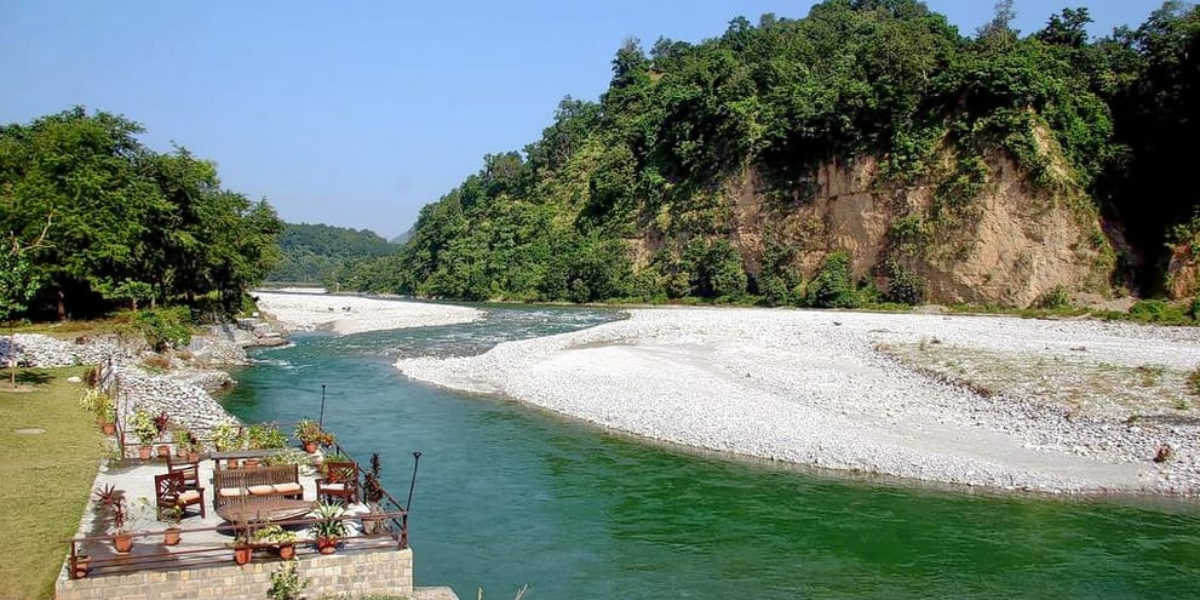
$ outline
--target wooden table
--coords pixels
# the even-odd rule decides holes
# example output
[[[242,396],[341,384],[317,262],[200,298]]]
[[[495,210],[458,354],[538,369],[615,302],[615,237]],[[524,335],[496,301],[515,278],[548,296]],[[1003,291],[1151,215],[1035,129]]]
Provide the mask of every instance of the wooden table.
[[[232,523],[285,521],[299,519],[311,512],[314,506],[314,502],[284,498],[259,498],[248,500],[244,502],[232,502],[220,508],[217,512],[220,517]]]

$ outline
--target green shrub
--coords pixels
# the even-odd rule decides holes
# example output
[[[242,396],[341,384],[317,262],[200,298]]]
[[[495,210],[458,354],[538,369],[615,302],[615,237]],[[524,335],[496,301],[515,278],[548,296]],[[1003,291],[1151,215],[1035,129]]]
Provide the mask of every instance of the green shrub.
[[[784,279],[777,276],[766,276],[760,278],[758,282],[758,290],[765,305],[776,306],[785,305],[791,303],[792,299],[791,293]]]
[[[248,444],[250,449],[278,449],[287,447],[289,439],[287,435],[279,428],[271,424],[263,423],[258,423],[250,426],[247,432]]]
[[[267,593],[269,600],[294,600],[301,597],[301,593],[310,583],[310,579],[301,577],[297,572],[298,561],[294,560],[285,561],[280,568],[270,574],[271,585]]]
[[[1181,307],[1161,300],[1154,299],[1139,301],[1130,308],[1128,312],[1129,316],[1135,320],[1153,323],[1179,323],[1187,320]]]
[[[185,307],[174,307],[140,311],[134,316],[133,325],[136,330],[144,336],[147,343],[157,352],[161,352],[169,348],[178,348],[186,346],[191,342],[193,321],[189,309]]]
[[[851,269],[851,263],[849,255],[843,251],[837,251],[826,256],[817,274],[807,287],[806,304],[813,307],[824,308],[854,308],[859,306],[859,299],[856,292]]]
[[[1070,308],[1070,303],[1069,294],[1063,285],[1058,285],[1046,292],[1034,302],[1031,308],[1052,310]]]
[[[925,302],[928,289],[928,282],[922,277],[906,266],[894,260],[889,259],[882,264],[881,272],[887,280],[887,289],[882,298],[888,302],[909,305],[917,305]]]

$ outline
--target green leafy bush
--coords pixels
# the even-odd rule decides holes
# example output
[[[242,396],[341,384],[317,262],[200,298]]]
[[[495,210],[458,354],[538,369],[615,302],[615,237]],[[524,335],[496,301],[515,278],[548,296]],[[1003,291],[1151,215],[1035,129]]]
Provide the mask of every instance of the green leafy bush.
[[[249,427],[247,433],[248,443],[249,449],[278,449],[287,447],[289,437],[278,427],[268,423],[257,423]]]
[[[133,327],[144,336],[146,341],[157,353],[172,348],[180,348],[188,345],[191,341],[193,324],[190,311],[187,307],[173,307],[139,311],[133,318]]]
[[[1058,285],[1045,293],[1034,302],[1031,308],[1039,309],[1054,310],[1068,308],[1070,307],[1070,300],[1069,295],[1065,287],[1061,285]]]
[[[807,286],[806,302],[808,306],[823,308],[854,308],[860,305],[856,291],[852,273],[850,256],[845,251],[838,251],[826,256],[817,274]]]
[[[270,574],[271,585],[267,592],[269,600],[295,600],[301,597],[302,592],[310,583],[310,579],[301,577],[297,572],[298,560],[284,561],[281,567]]]
[[[1188,321],[1181,307],[1161,300],[1152,299],[1137,302],[1128,311],[1129,316],[1138,321],[1154,323],[1179,323]]]
[[[924,304],[928,289],[928,281],[906,266],[894,260],[886,260],[881,271],[887,280],[887,288],[882,299],[888,302],[909,305]]]
[[[159,430],[156,425],[154,419],[146,410],[139,408],[135,413],[132,419],[132,430],[142,446],[147,446],[152,444],[159,434]]]

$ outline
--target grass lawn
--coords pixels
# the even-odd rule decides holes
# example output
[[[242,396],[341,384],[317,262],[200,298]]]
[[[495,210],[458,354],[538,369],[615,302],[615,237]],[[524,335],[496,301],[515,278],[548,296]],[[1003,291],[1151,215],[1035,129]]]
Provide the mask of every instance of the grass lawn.
[[[65,382],[68,375],[84,375],[85,367],[54,369],[18,369],[18,383],[24,382],[32,390],[15,392],[0,388],[0,448],[3,452],[0,468],[0,526],[7,540],[8,551],[0,562],[0,599],[53,599],[55,580],[69,548],[59,541],[71,537],[76,532],[97,471],[98,459],[105,454],[104,441],[91,414],[80,410],[76,403],[84,385]],[[41,434],[18,434],[14,430],[24,428],[45,429]]]
[[[129,318],[124,316],[118,316],[109,318],[90,320],[82,320],[54,321],[25,324],[13,327],[10,322],[1,332],[6,336],[12,333],[31,334],[41,334],[65,340],[72,340],[78,337],[110,333],[118,333],[129,328]]]

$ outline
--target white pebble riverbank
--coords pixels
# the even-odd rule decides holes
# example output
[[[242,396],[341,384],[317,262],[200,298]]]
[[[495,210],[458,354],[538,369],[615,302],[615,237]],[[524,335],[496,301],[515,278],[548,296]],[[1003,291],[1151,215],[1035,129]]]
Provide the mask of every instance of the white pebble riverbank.
[[[256,291],[255,295],[260,310],[268,314],[285,327],[293,331],[324,330],[339,334],[350,334],[374,331],[467,323],[482,319],[483,312],[469,307],[365,297],[307,293],[280,293]]]
[[[999,352],[1035,360],[1070,354],[1075,361],[1085,346],[1087,360],[1131,367],[1148,363],[1189,370],[1200,364],[1200,330],[1089,321],[1039,321],[1010,318],[783,310],[686,308],[632,310],[630,319],[564,335],[505,343],[480,356],[442,359],[429,357],[399,360],[396,367],[414,379],[465,391],[506,396],[622,432],[694,447],[842,470],[853,470],[947,483],[1054,492],[1124,491],[1200,495],[1200,470],[1195,449],[1200,409],[1170,424],[1129,424],[1066,417],[1066,410],[1002,393],[988,397],[914,371],[876,349],[882,344],[915,344],[931,339],[950,346]],[[1160,444],[1172,445],[1173,460],[1158,465],[1151,460]]]

